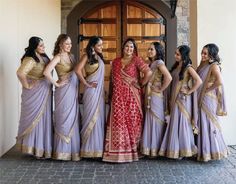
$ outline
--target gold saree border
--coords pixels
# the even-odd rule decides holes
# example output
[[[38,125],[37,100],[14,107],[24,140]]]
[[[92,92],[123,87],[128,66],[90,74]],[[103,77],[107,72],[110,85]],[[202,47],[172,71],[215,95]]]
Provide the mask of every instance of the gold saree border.
[[[74,121],[72,126],[70,130],[68,135],[64,135],[60,133],[56,130],[55,125],[54,127],[54,131],[57,136],[63,140],[64,140],[68,145],[71,140],[71,138],[73,134],[74,128],[77,122],[78,121]],[[78,104],[76,111],[76,113],[79,113],[79,106]],[[76,96],[76,100],[78,96],[78,95],[77,93]]]
[[[217,115],[220,116],[226,116],[227,114],[227,112],[223,111],[222,106],[223,104],[222,99],[223,91],[222,86],[219,86],[218,89],[217,100],[218,98],[217,111]]]
[[[157,119],[156,120],[159,124],[164,125],[165,123],[165,121],[161,120],[151,109],[147,109],[148,112],[149,110],[150,114],[155,118],[153,119]]]
[[[87,128],[83,134],[81,132],[82,144],[85,144],[87,141],[97,121],[98,117],[98,115],[100,111],[99,107],[101,99],[101,95],[103,95],[102,92],[103,94],[103,90],[101,90],[98,101],[96,110],[87,127]],[[87,77],[89,79],[98,73],[100,67],[100,63],[99,62],[99,66],[96,71]]]
[[[160,93],[153,91],[151,91],[151,95],[158,96],[160,98],[164,98],[162,91],[161,93]]]
[[[16,138],[17,140],[22,138],[27,135],[31,133],[32,131],[36,126],[39,122],[42,116],[46,109],[46,105],[48,100],[48,98],[51,94],[51,90],[49,88],[48,93],[47,97],[44,100],[43,104],[40,111],[39,110],[39,114],[38,114],[35,119],[29,127],[25,130],[24,130],[22,134],[17,136]]]
[[[219,160],[223,158],[228,158],[226,157],[230,154],[229,153],[228,149],[225,150],[221,152],[217,152],[213,153],[203,154],[200,156],[198,154],[197,160],[200,161],[206,162],[212,160]]]
[[[25,145],[22,144],[18,142],[17,144],[16,142],[16,148],[22,152],[24,154],[28,154],[33,155],[37,157],[51,158],[52,156],[52,151],[48,151],[36,148],[37,147],[32,147]]]
[[[103,151],[80,151],[80,157],[89,158],[102,158],[103,154]]]
[[[181,150],[175,151],[160,149],[159,154],[160,156],[164,156],[169,158],[178,159],[180,157],[191,157],[197,154],[197,148],[195,147],[190,150]]]
[[[222,90],[221,85],[218,89],[218,95],[215,94],[211,91],[205,94],[205,96],[210,97],[217,102],[217,110],[216,115],[221,116],[226,116],[227,114],[227,112],[223,111],[222,107],[221,109],[222,103],[222,99],[221,101],[222,97]]]
[[[57,152],[53,152],[53,154],[52,159],[59,160],[63,160],[68,161],[70,160],[75,161],[79,161],[80,159],[80,154],[78,153],[67,153]]]
[[[180,110],[187,119],[191,125],[193,130],[193,131],[194,134],[198,134],[198,132],[195,126],[195,123],[193,119],[191,119],[191,117],[189,113],[186,109],[183,104],[180,100],[176,100],[176,104],[177,104]]]
[[[202,103],[201,109],[205,112],[207,117],[215,126],[216,127],[221,131],[221,127],[217,120],[214,116],[215,115],[212,115],[210,111],[209,111],[204,103]]]
[[[213,99],[217,101],[218,101],[218,99],[216,95],[211,91],[205,94],[205,96],[211,97]]]
[[[68,144],[70,143],[72,135],[73,135],[73,133],[76,121],[75,123],[74,121],[74,124],[71,129],[68,136],[62,134],[56,131],[54,127],[55,134],[57,135],[57,136]]]
[[[206,77],[203,84],[201,85],[203,86],[198,99],[198,106],[201,107],[202,106],[203,98],[206,93],[206,90],[207,86],[210,76],[214,63],[210,66],[210,68],[209,69]]]
[[[156,157],[160,155],[159,154],[160,149],[155,148],[157,149],[153,149],[141,147],[140,150],[140,152],[144,155],[152,157]]]
[[[96,123],[98,116],[99,111],[100,113],[99,108],[100,107],[97,107],[95,113],[90,122],[84,134],[81,133],[82,140],[82,144],[85,144],[87,141]]]
[[[172,112],[174,107],[175,102],[180,90],[183,83],[183,79],[182,81],[179,81],[176,87],[176,89],[173,96],[171,97],[170,104],[171,105],[170,108],[170,112]]]
[[[99,65],[97,69],[95,70],[97,71],[95,71],[85,78],[88,80],[92,77],[98,73],[100,65]],[[99,62],[98,64],[100,64]]]

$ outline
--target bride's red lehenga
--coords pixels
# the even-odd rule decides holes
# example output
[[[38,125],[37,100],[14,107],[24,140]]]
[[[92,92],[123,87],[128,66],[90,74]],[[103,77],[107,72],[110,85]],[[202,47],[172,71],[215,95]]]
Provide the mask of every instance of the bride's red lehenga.
[[[130,162],[138,160],[138,148],[141,135],[143,118],[141,98],[141,90],[139,85],[139,81],[140,71],[144,72],[149,69],[148,65],[141,59],[136,56],[132,58],[131,62],[122,68],[121,58],[115,59],[112,63],[112,98],[110,112],[108,117],[105,144],[105,148],[103,157],[103,161],[114,162]]]

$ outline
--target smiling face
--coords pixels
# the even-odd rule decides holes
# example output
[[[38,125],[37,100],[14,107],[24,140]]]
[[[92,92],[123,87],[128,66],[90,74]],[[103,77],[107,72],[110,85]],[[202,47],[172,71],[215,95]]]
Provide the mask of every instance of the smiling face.
[[[176,49],[175,54],[175,60],[176,62],[180,62],[182,59],[181,55],[178,49]]]
[[[44,54],[45,52],[45,46],[43,41],[41,40],[38,45],[35,51],[36,53],[40,54]]]
[[[132,56],[134,53],[134,44],[130,41],[128,41],[125,45],[123,50],[124,56]]]
[[[98,42],[94,47],[94,51],[97,53],[102,53],[103,45],[103,43],[101,39],[100,38]]]
[[[71,39],[69,38],[68,38],[60,45],[60,49],[64,52],[70,52],[72,45]]]
[[[211,60],[210,59],[209,53],[207,48],[203,48],[201,54],[201,59],[203,62]]]
[[[147,54],[149,58],[153,59],[151,60],[155,59],[157,53],[154,45],[152,44],[151,43],[148,49],[148,54]]]

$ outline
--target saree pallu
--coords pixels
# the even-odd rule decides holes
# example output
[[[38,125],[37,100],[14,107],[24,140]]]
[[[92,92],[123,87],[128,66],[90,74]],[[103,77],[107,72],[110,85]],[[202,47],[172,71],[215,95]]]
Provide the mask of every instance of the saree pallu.
[[[139,71],[147,67],[145,63],[141,61],[137,58],[134,58],[131,63],[127,65],[122,69],[121,58],[116,58],[112,63],[112,98],[110,110],[108,117],[107,123],[107,127],[105,143],[105,148],[103,157],[103,161],[112,162],[130,162],[138,160],[138,148],[139,146],[142,128],[142,122],[143,118],[141,100],[141,91],[138,82]]]
[[[51,84],[47,80],[43,79],[44,80],[38,80],[34,87],[30,89],[23,88],[21,98],[22,99],[21,106],[21,112],[17,140],[17,147],[24,153],[33,155],[37,157],[51,158],[52,150],[52,132],[51,101]],[[30,78],[29,81],[30,83]]]
[[[146,88],[145,97],[145,111],[144,126],[142,135],[141,146],[140,144],[141,152],[142,154],[153,157],[158,156],[158,155],[166,126],[165,119],[164,98],[164,97],[163,93],[159,93],[155,92],[151,89],[151,85],[160,85],[161,87],[162,77],[162,73],[159,71],[158,66],[164,64],[164,62],[160,60],[157,60],[152,63],[150,67],[152,69],[153,73],[153,74]]]
[[[78,91],[78,82],[76,74],[72,71],[68,77],[68,83],[62,87],[56,88],[55,93],[55,100],[54,123],[54,143],[53,158],[59,160],[71,160],[76,161],[80,160],[79,154],[80,152],[80,146],[79,123],[79,114]]]
[[[82,118],[81,133],[80,131],[81,137],[81,145],[80,156],[83,157],[102,157],[103,153],[104,143],[104,134],[105,114],[105,110],[104,87],[104,65],[103,61],[99,58],[99,66],[97,70],[86,78],[87,82],[91,82],[96,81],[98,82],[96,88],[85,88],[85,90],[83,96],[83,109],[84,107]]]
[[[171,85],[171,89],[172,93],[170,107],[170,120],[167,126],[163,140],[161,146],[159,153],[160,156],[163,156],[176,159],[182,157],[190,157],[197,154],[197,148],[194,141],[194,135],[192,130],[196,128],[197,114],[197,97],[196,93],[189,95],[185,95],[182,93],[180,91],[186,81],[186,71],[185,76],[183,80],[179,82],[179,72],[176,68],[172,75],[173,81]]]
[[[223,85],[217,88],[206,93],[205,90],[210,78],[211,65],[206,65],[199,69],[198,73],[204,82],[203,86],[198,90],[199,108],[199,118],[198,125],[200,129],[200,133],[198,137],[198,160],[201,161],[218,160],[227,157],[229,153],[222,134],[219,118],[218,116],[222,116],[227,114],[226,112],[226,108],[224,96],[224,92]]]

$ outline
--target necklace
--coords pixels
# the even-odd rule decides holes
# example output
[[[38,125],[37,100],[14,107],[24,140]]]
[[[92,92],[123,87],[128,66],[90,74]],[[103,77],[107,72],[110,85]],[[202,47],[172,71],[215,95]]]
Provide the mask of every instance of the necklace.
[[[131,57],[127,58],[122,58],[121,60],[122,68],[124,68],[129,64],[131,63],[132,59]]]

